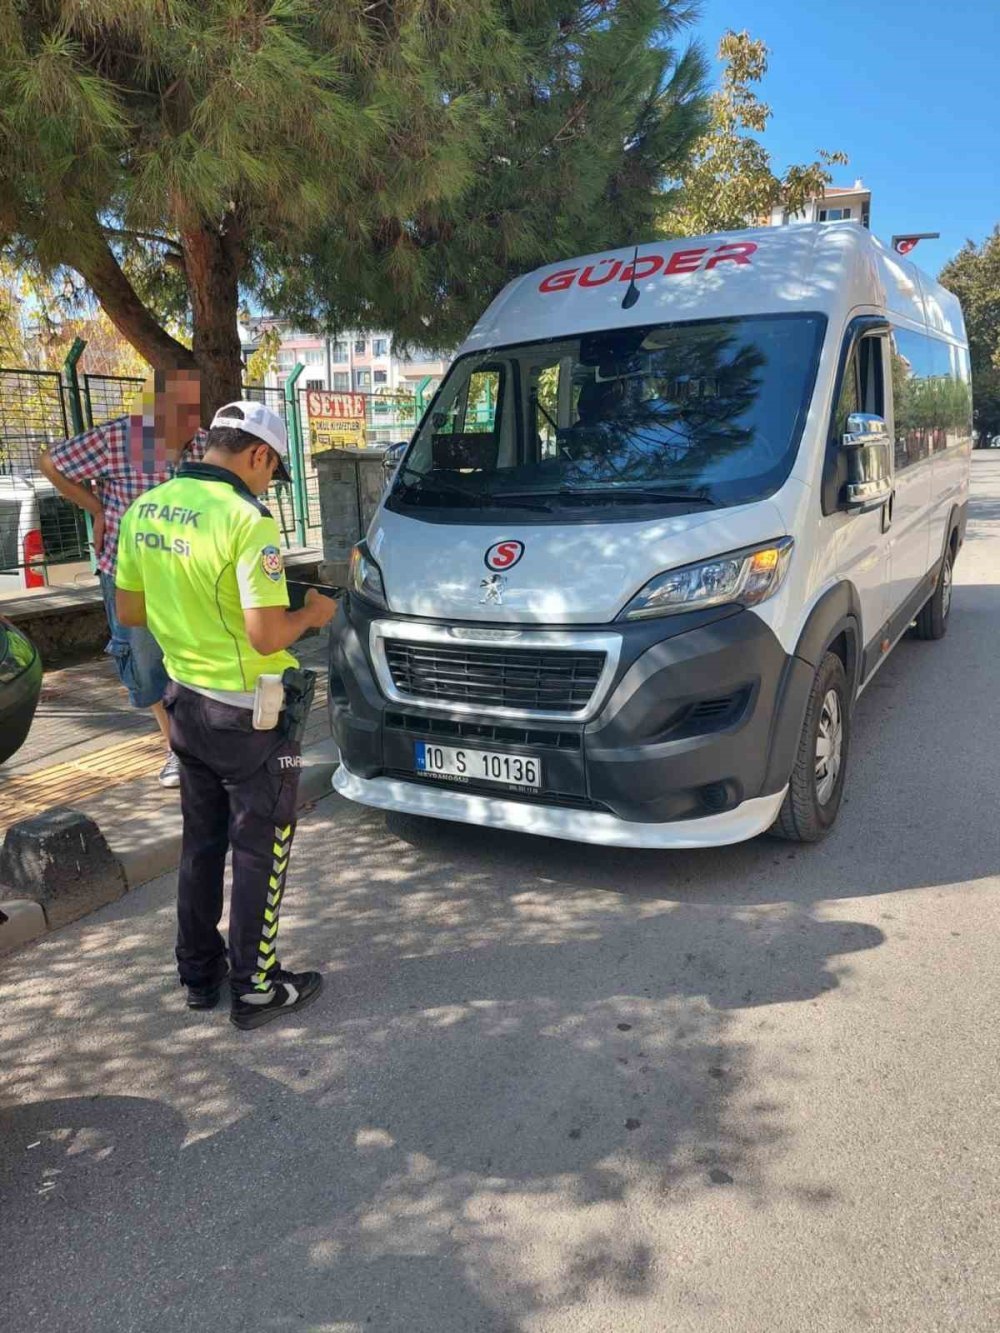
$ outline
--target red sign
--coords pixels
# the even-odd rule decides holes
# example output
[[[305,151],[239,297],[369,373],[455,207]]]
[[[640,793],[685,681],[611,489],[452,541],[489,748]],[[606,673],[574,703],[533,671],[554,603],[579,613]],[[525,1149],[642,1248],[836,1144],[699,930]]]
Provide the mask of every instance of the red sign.
[[[912,251],[917,244],[920,238],[912,237],[904,237],[897,239],[895,247],[897,253],[904,255]]]
[[[495,544],[486,551],[485,558],[485,563],[488,568],[495,571],[501,571],[509,569],[518,563],[524,553],[524,544],[516,540],[507,540]]]
[[[565,269],[549,275],[540,282],[538,290],[544,294],[565,290],[575,285],[584,288],[598,287],[614,281],[629,283],[643,281],[661,273],[665,276],[679,275],[700,270],[708,271],[726,263],[751,265],[751,257],[758,248],[756,242],[726,242],[711,251],[706,247],[677,250],[667,255],[657,253],[641,255],[635,263],[607,258],[581,268]]]
[[[307,392],[307,410],[309,417],[314,418],[356,420],[365,418],[365,398],[363,394],[319,391],[311,391]]]
[[[306,393],[307,411],[310,425],[311,451],[313,455],[332,449],[343,448],[362,448],[366,446],[366,402],[363,394],[311,390]]]

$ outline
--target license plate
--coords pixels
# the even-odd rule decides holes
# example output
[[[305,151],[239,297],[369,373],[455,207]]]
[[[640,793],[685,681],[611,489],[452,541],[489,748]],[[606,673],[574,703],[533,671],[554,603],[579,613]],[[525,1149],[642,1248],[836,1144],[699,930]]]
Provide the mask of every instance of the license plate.
[[[541,763],[536,759],[517,755],[417,742],[415,746],[415,766],[417,771],[426,775],[456,778],[469,782],[482,782],[537,791],[541,785]]]

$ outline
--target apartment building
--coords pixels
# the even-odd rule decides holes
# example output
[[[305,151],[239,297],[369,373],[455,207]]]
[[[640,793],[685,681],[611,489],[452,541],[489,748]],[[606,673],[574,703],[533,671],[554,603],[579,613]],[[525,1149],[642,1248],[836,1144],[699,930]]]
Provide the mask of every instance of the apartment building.
[[[267,379],[268,387],[282,388],[289,373],[299,361],[305,368],[299,382],[301,388],[386,395],[409,394],[426,401],[442,379],[450,359],[418,348],[401,357],[395,350],[392,336],[387,333],[349,332],[335,338],[325,338],[297,330],[278,320],[257,320],[247,331],[251,341],[244,349],[251,352],[265,329],[277,328],[282,334],[276,369]]]
[[[854,220],[866,228],[870,227],[871,191],[863,185],[862,179],[858,178],[851,187],[828,186],[821,196],[809,201],[802,211],[791,213],[783,207],[776,207],[764,221],[766,225],[777,226],[829,221]]]

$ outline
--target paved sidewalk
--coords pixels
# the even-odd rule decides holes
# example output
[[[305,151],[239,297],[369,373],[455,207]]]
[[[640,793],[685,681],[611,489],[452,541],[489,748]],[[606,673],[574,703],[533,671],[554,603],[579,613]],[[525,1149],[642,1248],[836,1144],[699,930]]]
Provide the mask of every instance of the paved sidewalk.
[[[92,817],[128,870],[133,885],[171,865],[164,844],[179,840],[180,818],[177,790],[163,790],[156,779],[166,752],[151,714],[132,709],[109,657],[46,673],[36,718],[23,749],[0,770],[0,839],[11,824],[57,806],[69,806]],[[328,767],[332,754],[326,717],[326,670],[327,637],[325,633],[306,639],[296,650],[303,664],[318,671],[317,692],[304,746]]]

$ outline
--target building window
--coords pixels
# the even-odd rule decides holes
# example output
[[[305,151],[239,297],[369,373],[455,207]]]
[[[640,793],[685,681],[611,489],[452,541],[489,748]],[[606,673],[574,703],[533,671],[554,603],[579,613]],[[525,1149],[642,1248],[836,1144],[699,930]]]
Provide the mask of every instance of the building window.
[[[354,342],[354,353],[358,356],[363,356],[366,354],[367,344],[365,339],[359,339]]]
[[[297,353],[293,350],[280,349],[277,358],[277,363],[279,369],[287,372],[293,368],[297,361]]]
[[[371,372],[366,369],[360,369],[355,372],[356,376],[356,386],[359,391],[369,389],[371,385]]]
[[[828,221],[850,219],[852,215],[852,210],[848,207],[843,208],[824,208],[819,210],[819,221]]]
[[[305,386],[307,390],[321,391],[326,389],[325,379],[308,379]]]
[[[319,366],[325,364],[325,351],[321,348],[311,348],[304,351],[301,358],[306,366]]]
[[[333,375],[333,390],[338,391],[345,392],[351,389],[349,372],[335,371]]]
[[[349,358],[347,342],[341,341],[334,341],[331,345],[331,357],[334,362],[346,362]]]
[[[388,381],[388,376],[386,370],[375,369],[373,373],[374,385],[386,385]]]
[[[388,354],[388,341],[385,339],[373,339],[373,356],[378,357],[386,357]]]

